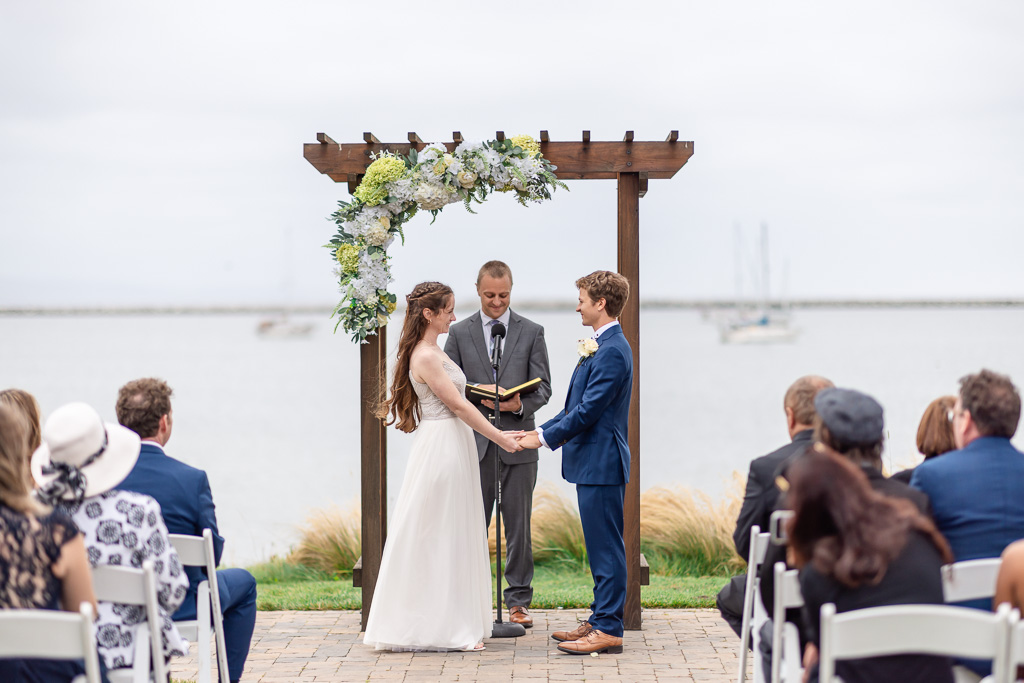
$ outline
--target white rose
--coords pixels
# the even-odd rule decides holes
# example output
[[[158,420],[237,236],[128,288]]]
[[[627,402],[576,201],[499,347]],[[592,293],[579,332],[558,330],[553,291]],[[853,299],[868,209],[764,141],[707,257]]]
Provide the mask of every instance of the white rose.
[[[579,339],[577,351],[580,358],[585,358],[591,356],[598,350],[599,346],[596,340],[592,339]]]
[[[460,185],[464,188],[469,189],[473,187],[477,179],[477,174],[469,171],[463,171],[458,174],[457,178]]]

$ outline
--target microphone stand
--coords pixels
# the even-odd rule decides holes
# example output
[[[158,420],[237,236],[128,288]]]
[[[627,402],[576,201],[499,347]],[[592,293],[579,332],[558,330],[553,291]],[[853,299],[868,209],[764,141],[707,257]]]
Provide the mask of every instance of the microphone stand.
[[[497,615],[492,627],[491,638],[511,638],[525,635],[526,631],[522,624],[502,621],[503,605],[502,592],[501,588],[503,576],[501,541],[502,536],[501,513],[502,494],[501,487],[501,448],[496,444],[492,443],[495,453],[495,485],[496,499],[495,508],[497,573],[496,586],[496,595]],[[492,375],[496,394],[492,418],[492,422],[497,429],[501,430],[501,413],[498,386],[498,371],[500,363],[502,341],[505,331],[504,326],[496,322],[492,330],[492,338],[493,346],[491,354]]]

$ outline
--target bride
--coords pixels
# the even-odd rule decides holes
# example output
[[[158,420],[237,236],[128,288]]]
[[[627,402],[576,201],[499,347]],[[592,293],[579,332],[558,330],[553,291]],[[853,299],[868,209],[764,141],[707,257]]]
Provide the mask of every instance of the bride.
[[[417,285],[408,296],[391,394],[379,413],[404,432],[416,431],[403,483],[390,525],[364,636],[364,644],[391,650],[483,650],[483,638],[491,635],[491,572],[479,478],[479,461],[471,427],[509,452],[520,450],[513,433],[496,430],[464,396],[466,377],[438,346],[437,340],[455,319],[453,291],[437,281]]]

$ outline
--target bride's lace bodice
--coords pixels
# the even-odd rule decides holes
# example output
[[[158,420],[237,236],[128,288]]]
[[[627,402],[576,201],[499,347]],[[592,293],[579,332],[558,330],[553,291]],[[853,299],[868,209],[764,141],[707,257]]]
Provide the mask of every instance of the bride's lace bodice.
[[[437,420],[455,417],[454,413],[434,394],[427,384],[415,381],[410,371],[410,379],[420,403],[420,420]],[[459,367],[447,360],[443,360],[442,366],[455,385],[461,395],[465,392],[466,377]]]

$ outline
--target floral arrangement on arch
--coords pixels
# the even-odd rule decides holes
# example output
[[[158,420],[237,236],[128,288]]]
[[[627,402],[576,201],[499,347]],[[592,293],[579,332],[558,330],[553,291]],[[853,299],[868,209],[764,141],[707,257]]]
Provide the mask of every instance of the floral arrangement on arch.
[[[412,147],[408,157],[385,152],[374,158],[350,202],[339,201],[339,209],[329,218],[337,224],[337,232],[326,246],[334,256],[342,299],[331,314],[349,334],[353,341],[361,343],[387,321],[397,306],[397,297],[387,289],[392,280],[387,251],[397,235],[404,241],[403,225],[421,209],[431,213],[435,218],[446,205],[461,202],[473,214],[472,202],[482,203],[491,191],[513,193],[521,205],[546,200],[557,187],[568,189],[552,172],[556,169],[540,154],[540,145],[530,136],[522,135],[499,141],[461,142],[451,154],[440,144],[429,144],[421,152]]]

